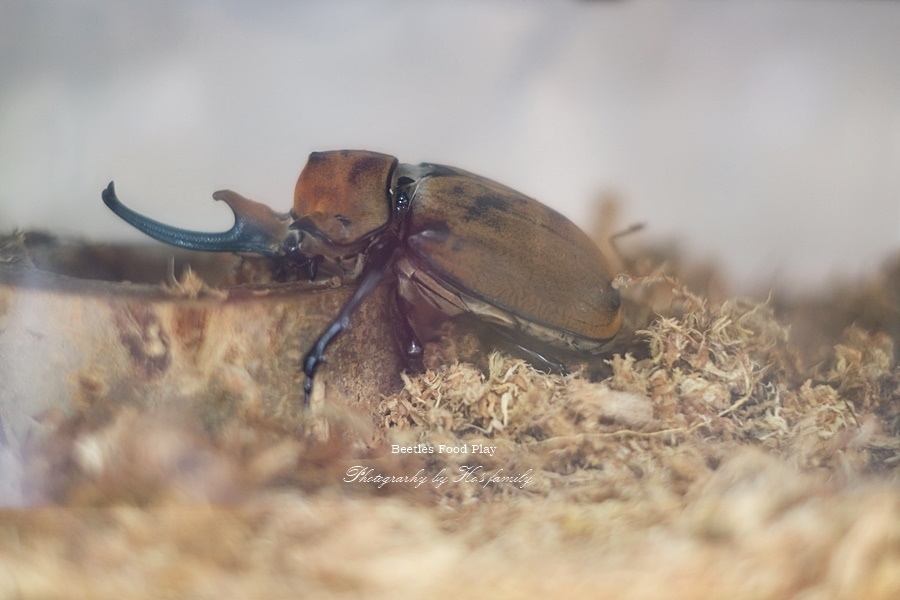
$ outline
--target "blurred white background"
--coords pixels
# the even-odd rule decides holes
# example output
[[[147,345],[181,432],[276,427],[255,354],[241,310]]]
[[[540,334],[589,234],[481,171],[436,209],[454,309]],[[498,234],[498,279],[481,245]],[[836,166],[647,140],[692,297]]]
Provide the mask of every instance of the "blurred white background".
[[[224,229],[231,225],[230,211],[209,199],[212,191],[228,187],[283,211],[291,205],[294,182],[310,150],[364,148],[394,154],[403,162],[438,162],[461,167],[503,182],[550,205],[589,229],[600,194],[612,192],[623,200],[622,224],[646,222],[645,239],[676,240],[694,257],[714,257],[735,289],[747,292],[775,281],[808,290],[835,275],[852,276],[872,270],[895,251],[900,234],[900,4],[886,1],[782,1],[778,2],[509,0],[447,1],[352,0],[339,2],[168,0],[2,0],[0,7],[0,231],[39,228],[101,240],[136,240],[142,237],[101,205],[100,191],[113,178],[123,202],[162,221],[189,228]]]

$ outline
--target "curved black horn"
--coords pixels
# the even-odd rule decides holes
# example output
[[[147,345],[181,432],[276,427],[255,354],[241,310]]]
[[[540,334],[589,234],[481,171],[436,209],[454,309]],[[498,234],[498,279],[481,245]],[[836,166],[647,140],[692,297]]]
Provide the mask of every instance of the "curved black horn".
[[[219,233],[197,232],[169,226],[144,216],[125,206],[116,196],[113,182],[102,192],[102,198],[107,207],[122,219],[147,235],[165,243],[189,249],[216,252],[247,252],[273,256],[278,255],[289,232],[288,227],[292,220],[289,214],[276,213],[267,206],[250,200],[230,190],[216,192],[212,198],[226,202],[234,213],[235,223],[231,229]]]

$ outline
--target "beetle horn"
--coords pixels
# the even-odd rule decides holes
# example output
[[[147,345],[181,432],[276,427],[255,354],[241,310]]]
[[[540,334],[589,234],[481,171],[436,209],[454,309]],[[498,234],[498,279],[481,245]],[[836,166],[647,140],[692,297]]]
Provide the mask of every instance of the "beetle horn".
[[[102,193],[102,198],[107,207],[128,223],[147,235],[165,243],[189,249],[214,252],[245,252],[273,256],[278,256],[289,233],[288,227],[292,220],[289,214],[277,213],[264,204],[252,201],[230,190],[220,191],[213,194],[213,199],[225,201],[234,213],[235,222],[231,229],[217,233],[191,231],[166,225],[137,213],[124,205],[116,196],[113,181]]]

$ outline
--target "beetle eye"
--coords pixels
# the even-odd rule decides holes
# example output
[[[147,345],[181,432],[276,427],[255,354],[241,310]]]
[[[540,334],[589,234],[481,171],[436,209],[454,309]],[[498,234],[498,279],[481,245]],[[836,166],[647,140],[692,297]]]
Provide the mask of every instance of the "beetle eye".
[[[408,194],[404,191],[400,191],[397,197],[397,210],[401,213],[405,213],[409,208],[410,202]]]
[[[401,215],[405,214],[409,210],[410,204],[410,200],[409,187],[416,182],[414,179],[407,176],[402,176],[397,179],[396,185],[396,189],[394,193],[396,199],[395,204],[397,212]]]

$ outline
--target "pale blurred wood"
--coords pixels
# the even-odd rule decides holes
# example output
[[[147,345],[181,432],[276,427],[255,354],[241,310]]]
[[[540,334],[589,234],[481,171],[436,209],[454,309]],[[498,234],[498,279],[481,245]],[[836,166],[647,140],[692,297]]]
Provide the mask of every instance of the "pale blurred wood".
[[[192,411],[211,429],[241,407],[253,407],[291,422],[302,417],[302,356],[344,303],[353,289],[322,284],[296,283],[223,287],[190,292],[161,284],[104,281],[75,277],[36,268],[27,257],[0,263],[0,417],[3,434],[10,443],[20,442],[48,410],[71,413],[76,405],[98,415],[121,403]],[[400,363],[390,322],[387,290],[379,289],[354,318],[352,330],[333,344],[317,379],[314,403],[362,403],[362,410],[371,411],[382,395],[398,386]],[[94,256],[83,247],[65,245],[53,251],[68,260],[47,261],[48,266],[64,272],[77,271],[74,255]],[[103,255],[113,263],[135,256],[133,248]],[[158,252],[157,268],[169,259],[154,247],[141,256]],[[193,254],[196,263],[201,266],[208,257]],[[217,264],[220,273],[230,270]],[[222,261],[236,260],[224,255]]]

